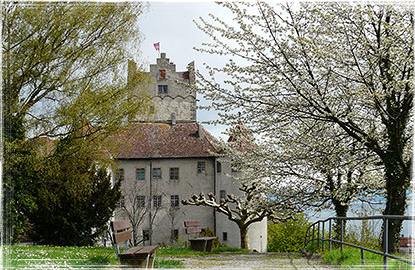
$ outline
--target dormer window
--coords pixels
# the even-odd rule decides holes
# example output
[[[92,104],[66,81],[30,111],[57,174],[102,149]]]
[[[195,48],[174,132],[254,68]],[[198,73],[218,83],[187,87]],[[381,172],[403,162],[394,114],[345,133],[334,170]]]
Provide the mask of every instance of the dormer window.
[[[166,77],[166,71],[164,70],[159,70],[160,74],[160,79],[165,79]]]
[[[168,86],[166,85],[158,85],[158,94],[167,94],[168,92]]]

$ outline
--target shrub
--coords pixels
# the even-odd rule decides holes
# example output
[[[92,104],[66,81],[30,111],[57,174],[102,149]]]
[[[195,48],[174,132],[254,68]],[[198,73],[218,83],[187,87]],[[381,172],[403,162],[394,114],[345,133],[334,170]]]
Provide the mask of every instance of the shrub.
[[[213,231],[208,228],[204,228],[206,229],[202,229],[201,233],[198,235],[201,237],[216,237],[216,236]],[[218,248],[224,246],[218,239],[217,237],[213,242],[212,247],[214,248]]]
[[[302,213],[289,221],[273,224],[268,224],[268,252],[297,252],[304,247],[304,241],[307,229],[310,225],[310,223]]]

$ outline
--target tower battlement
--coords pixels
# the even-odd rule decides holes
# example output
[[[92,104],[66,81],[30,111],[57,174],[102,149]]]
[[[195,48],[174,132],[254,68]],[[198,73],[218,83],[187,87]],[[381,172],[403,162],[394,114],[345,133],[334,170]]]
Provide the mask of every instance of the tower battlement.
[[[182,122],[196,122],[196,93],[190,86],[194,84],[195,80],[194,66],[194,62],[189,63],[186,71],[176,71],[176,65],[166,58],[166,53],[161,53],[159,58],[156,59],[156,64],[150,64],[150,72],[146,72],[151,78],[151,82],[149,88],[149,93],[154,103],[154,113],[144,117],[139,115],[136,119],[136,121],[143,122],[165,122],[169,123]],[[130,84],[132,74],[137,71],[136,65],[134,62],[130,62],[128,68],[128,81]]]

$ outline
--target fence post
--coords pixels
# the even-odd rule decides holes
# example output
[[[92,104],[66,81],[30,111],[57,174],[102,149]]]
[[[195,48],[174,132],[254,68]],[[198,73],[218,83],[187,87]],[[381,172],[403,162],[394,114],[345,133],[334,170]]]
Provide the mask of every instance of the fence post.
[[[331,236],[331,226],[332,228],[331,223],[331,219],[329,219],[329,251],[331,251],[332,246],[332,242],[331,239],[332,241]]]
[[[317,246],[320,247],[319,243],[320,239],[320,222],[318,222],[317,231]]]
[[[343,255],[343,239],[344,235],[343,230],[343,219],[339,220],[341,221],[341,255]]]
[[[312,241],[314,241],[315,237],[315,224],[313,224],[313,228]]]
[[[361,262],[363,266],[364,263],[364,249],[361,249]]]
[[[388,219],[386,218],[384,218],[384,269],[387,270],[387,258],[386,254],[388,251]]]
[[[324,237],[325,229],[325,222],[323,222],[322,225],[322,249],[324,253],[325,247]]]

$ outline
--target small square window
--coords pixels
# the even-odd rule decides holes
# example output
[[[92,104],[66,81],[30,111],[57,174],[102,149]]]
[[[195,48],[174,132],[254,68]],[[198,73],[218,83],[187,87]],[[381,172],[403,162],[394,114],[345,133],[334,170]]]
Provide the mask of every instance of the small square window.
[[[138,195],[136,198],[136,202],[138,207],[140,208],[144,208],[145,206],[145,196],[141,195]]]
[[[206,162],[202,161],[204,162],[198,162],[197,165],[197,172],[198,174],[205,173],[206,173]]]
[[[171,229],[171,237],[172,241],[177,241],[179,237],[179,231],[177,229],[173,229],[172,231]]]
[[[220,190],[220,199],[226,199],[226,191],[224,190]]]
[[[170,168],[170,180],[179,180],[179,168]]]
[[[145,169],[143,168],[136,168],[136,180],[140,181],[144,181],[145,179]]]
[[[154,196],[153,197],[153,205],[155,208],[159,208],[161,207],[161,203],[162,197],[161,195],[156,195]]]
[[[227,232],[223,232],[223,241],[227,241],[228,239],[228,237]]]
[[[168,86],[166,85],[158,85],[158,93],[161,94],[167,94],[168,92]]]
[[[221,164],[222,166],[221,162],[217,161],[216,165],[217,163],[217,173],[221,173],[222,172],[222,168]]]
[[[162,173],[161,168],[153,168],[152,179],[154,180],[158,180],[162,179]]]
[[[145,241],[149,241],[150,239],[150,234],[149,230],[143,230],[143,240]]]
[[[115,176],[115,181],[118,182],[123,181],[124,179],[124,169],[122,168],[120,168],[116,171]]]
[[[174,208],[179,208],[179,195],[171,195],[171,207]]]

